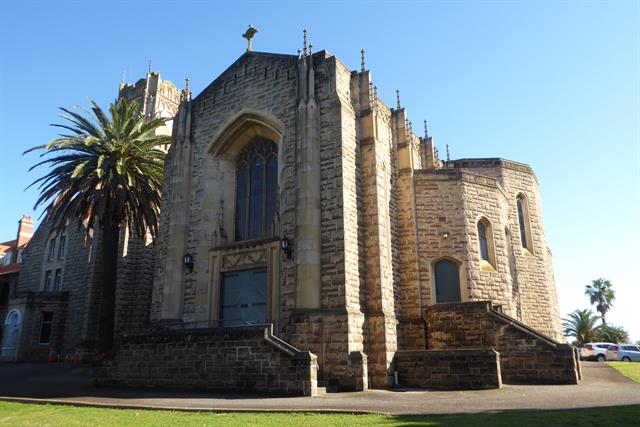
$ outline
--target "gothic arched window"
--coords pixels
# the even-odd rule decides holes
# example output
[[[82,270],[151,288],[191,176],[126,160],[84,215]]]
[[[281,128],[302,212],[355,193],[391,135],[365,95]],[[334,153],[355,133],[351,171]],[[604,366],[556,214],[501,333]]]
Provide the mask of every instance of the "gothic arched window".
[[[532,252],[532,245],[528,210],[527,201],[523,194],[519,194],[516,200],[519,228],[521,243],[522,247]]]
[[[478,230],[479,241],[481,258],[486,261],[489,261],[489,252],[487,239],[486,234],[486,227],[483,221],[479,221],[477,226]]]
[[[258,137],[251,142],[239,155],[237,162],[236,175],[236,198],[235,241],[269,237],[274,236],[277,205],[277,147],[275,143],[267,139]]]
[[[484,264],[490,270],[486,263],[490,264],[491,266],[495,267],[495,257],[493,237],[493,232],[491,224],[486,218],[481,218],[477,224],[477,229],[479,244],[479,249],[481,260]]]

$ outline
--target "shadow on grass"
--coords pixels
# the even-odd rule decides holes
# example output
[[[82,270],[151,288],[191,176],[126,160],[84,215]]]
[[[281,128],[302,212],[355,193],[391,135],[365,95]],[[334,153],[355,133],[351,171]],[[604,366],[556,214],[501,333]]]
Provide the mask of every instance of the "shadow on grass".
[[[538,426],[565,426],[569,427],[592,426],[605,426],[638,425],[640,418],[640,405],[632,405],[630,406],[622,406],[564,410],[524,411],[498,411],[485,413],[465,414],[437,415],[426,416],[422,415],[407,415],[389,416],[385,425],[399,427],[439,426],[507,426],[511,427]]]

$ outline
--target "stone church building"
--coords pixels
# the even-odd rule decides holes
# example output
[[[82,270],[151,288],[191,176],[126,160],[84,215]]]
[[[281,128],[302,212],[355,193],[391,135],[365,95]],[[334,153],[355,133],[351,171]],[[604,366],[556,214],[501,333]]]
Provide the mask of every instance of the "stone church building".
[[[438,388],[497,388],[503,382],[576,383],[581,375],[575,350],[563,340],[550,252],[546,243],[537,178],[528,165],[500,158],[458,159],[441,158],[431,136],[415,134],[399,96],[393,108],[382,102],[362,56],[361,70],[353,71],[328,51],[312,52],[305,43],[299,55],[253,52],[250,48],[197,96],[171,85],[172,103],[163,114],[173,114],[173,140],[166,159],[160,234],[154,248],[154,264],[149,243],[130,238],[135,250],[119,272],[119,319],[136,314],[144,319],[119,328],[119,348],[96,372],[97,384],[189,387],[315,395],[318,384],[346,390],[399,386]],[[147,78],[121,88],[120,95],[133,99],[162,79],[150,71]]]

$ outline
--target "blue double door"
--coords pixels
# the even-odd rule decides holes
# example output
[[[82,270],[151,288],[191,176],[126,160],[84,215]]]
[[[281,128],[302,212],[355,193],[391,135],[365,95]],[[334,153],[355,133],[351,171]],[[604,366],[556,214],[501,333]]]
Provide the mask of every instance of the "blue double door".
[[[254,269],[227,273],[223,274],[221,285],[221,320],[223,326],[231,326],[255,324],[267,322],[267,273],[266,269]]]

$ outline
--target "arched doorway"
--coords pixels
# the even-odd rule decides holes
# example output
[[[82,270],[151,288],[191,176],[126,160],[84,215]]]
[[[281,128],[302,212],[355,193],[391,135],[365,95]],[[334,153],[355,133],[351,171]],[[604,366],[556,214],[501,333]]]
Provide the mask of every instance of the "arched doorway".
[[[442,259],[434,264],[434,273],[436,297],[436,303],[461,302],[460,276],[459,271],[459,264],[449,259]]]
[[[20,334],[21,322],[21,316],[19,310],[13,310],[8,313],[4,323],[4,334],[2,342],[1,355],[3,359],[15,359],[19,335]]]

